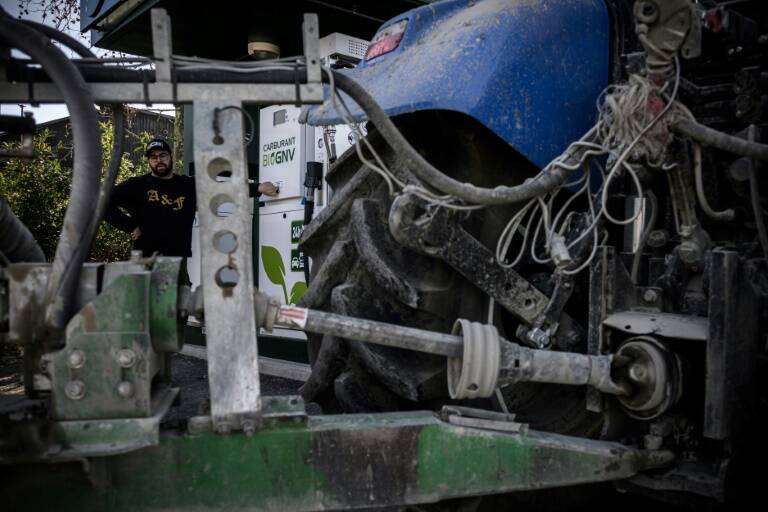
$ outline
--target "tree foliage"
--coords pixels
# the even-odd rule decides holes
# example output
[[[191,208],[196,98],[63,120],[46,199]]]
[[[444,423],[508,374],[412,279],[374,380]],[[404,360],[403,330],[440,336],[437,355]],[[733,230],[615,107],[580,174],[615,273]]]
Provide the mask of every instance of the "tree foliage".
[[[40,15],[42,23],[48,23],[59,30],[63,30],[76,27],[80,19],[80,0],[18,0],[18,7],[21,16],[28,17],[36,15]]]
[[[0,191],[5,195],[18,218],[29,228],[49,260],[54,256],[68,201],[73,171],[67,164],[72,159],[67,157],[71,150],[64,142],[53,142],[50,132],[46,129],[36,135],[34,141],[36,156],[33,160],[11,159],[6,162],[0,172]],[[131,239],[128,234],[102,222],[93,245],[90,257],[91,261],[114,261],[126,259],[130,255]],[[118,182],[128,178],[150,172],[146,161],[141,159],[135,164],[125,152],[121,160]],[[110,120],[100,122],[103,159],[102,164],[102,178],[106,172],[111,152],[113,134]],[[152,136],[145,132],[138,135],[141,143],[136,147],[139,152]],[[6,143],[4,149],[13,149],[19,145]],[[94,210],[97,203],[94,198]]]

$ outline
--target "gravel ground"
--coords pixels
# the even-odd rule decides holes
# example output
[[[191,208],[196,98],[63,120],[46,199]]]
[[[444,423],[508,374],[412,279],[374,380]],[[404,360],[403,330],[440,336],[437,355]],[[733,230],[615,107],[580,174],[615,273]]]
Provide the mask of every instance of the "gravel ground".
[[[176,354],[171,359],[171,380],[172,386],[181,388],[180,399],[181,403],[170,410],[167,418],[169,421],[208,413],[207,408],[209,396],[209,388],[207,368],[207,361],[192,357]],[[302,382],[266,375],[261,375],[261,395],[297,395]],[[314,404],[309,404],[308,409],[309,413],[320,412],[314,410]]]

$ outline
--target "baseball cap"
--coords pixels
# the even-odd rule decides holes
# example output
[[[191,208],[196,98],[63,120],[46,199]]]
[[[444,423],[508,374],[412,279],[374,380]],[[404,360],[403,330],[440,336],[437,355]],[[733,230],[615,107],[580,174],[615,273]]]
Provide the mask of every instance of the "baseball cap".
[[[147,144],[145,152],[145,156],[149,156],[150,151],[154,149],[159,149],[167,151],[172,154],[172,150],[168,143],[163,139],[157,138],[153,139]]]

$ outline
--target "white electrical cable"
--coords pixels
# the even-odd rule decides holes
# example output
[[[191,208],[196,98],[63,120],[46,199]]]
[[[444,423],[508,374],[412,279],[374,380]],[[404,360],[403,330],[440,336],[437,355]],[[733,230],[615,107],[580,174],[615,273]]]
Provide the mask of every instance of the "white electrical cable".
[[[586,193],[588,201],[590,225],[566,246],[571,248],[588,236],[592,235],[592,249],[590,255],[574,269],[562,269],[563,274],[573,275],[588,267],[596,254],[598,243],[597,231],[600,220],[604,218],[615,225],[626,225],[635,221],[640,213],[639,209],[628,219],[617,219],[608,212],[608,195],[611,183],[623,171],[628,174],[639,198],[643,197],[643,189],[636,172],[626,161],[640,142],[652,145],[650,150],[643,149],[643,154],[659,153],[659,149],[652,146],[655,142],[648,142],[643,139],[653,127],[675,106],[680,80],[680,65],[676,56],[674,60],[676,73],[673,90],[663,109],[649,122],[643,126],[638,124],[637,119],[646,115],[650,93],[650,84],[639,79],[624,88],[608,87],[599,97],[600,119],[593,129],[599,134],[599,143],[579,141],[570,147],[579,146],[587,148],[590,154],[581,159],[577,165],[585,165],[582,178],[586,183],[577,191],[554,213],[552,207],[557,192],[566,186],[571,187],[581,184],[581,180],[560,187],[545,197],[536,198],[539,207],[531,210],[534,200],[530,201],[510,219],[498,239],[495,256],[498,263],[506,268],[519,264],[525,251],[529,231],[535,224],[529,252],[532,260],[540,265],[551,262],[551,257],[542,258],[535,252],[543,225],[545,234],[545,249],[548,253],[553,234],[564,234],[571,212],[566,214],[576,198]],[[603,177],[602,187],[595,196],[599,195],[599,209],[595,212],[589,177],[591,170],[585,163],[588,158],[597,165]],[[512,262],[506,263],[505,258],[513,240],[527,212],[531,211],[520,249]],[[607,173],[598,162],[590,157],[608,153],[616,157]],[[546,167],[557,165],[575,170],[573,166],[563,163],[561,156]],[[634,135],[631,141],[625,145],[620,142],[627,139],[630,134]],[[663,94],[667,84],[658,93]],[[620,150],[618,156],[614,147]]]

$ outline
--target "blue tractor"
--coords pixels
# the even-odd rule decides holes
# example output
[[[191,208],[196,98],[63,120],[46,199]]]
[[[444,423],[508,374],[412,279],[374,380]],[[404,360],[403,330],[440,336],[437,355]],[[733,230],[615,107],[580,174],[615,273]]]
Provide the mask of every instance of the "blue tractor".
[[[5,77],[0,93],[8,102],[67,100],[73,117],[75,182],[59,249],[50,269],[24,225],[3,206],[0,277],[0,342],[22,345],[28,401],[12,395],[0,411],[0,482],[13,489],[9,507],[103,509],[332,510],[415,506],[420,510],[493,510],[511,508],[512,493],[581,484],[609,485],[693,508],[755,498],[762,482],[754,468],[766,455],[768,331],[768,185],[761,169],[768,157],[768,16],[762,0],[467,0],[370,2],[366,23],[401,11],[377,30],[360,65],[345,70],[343,60],[321,68],[319,26],[341,31],[339,18],[361,14],[352,0],[288,2],[238,2],[200,15],[180,2],[167,2],[179,30],[173,48],[169,15],[160,8],[151,13],[154,60],[99,59],[68,36],[0,12],[0,59]],[[193,291],[181,281],[182,259],[157,257],[80,268],[118,168],[115,157],[100,192],[98,126],[93,104],[143,101],[192,104],[196,190],[206,282]],[[261,104],[292,102],[320,104],[301,113],[311,125],[350,127],[352,146],[323,174],[333,193],[302,233],[295,269],[311,257],[309,286],[298,305],[280,304],[252,286],[246,119],[252,139],[259,130],[247,110]],[[307,331],[311,374],[300,390],[302,397],[261,397],[256,334],[276,326]],[[178,394],[169,369],[188,313],[206,320],[209,398],[179,417],[167,415]],[[157,2],[84,1],[85,25],[104,30],[102,44],[148,54],[150,38],[121,35]],[[308,5],[325,11],[304,17],[302,53],[289,29]],[[307,161],[305,203],[312,204],[321,166]],[[114,155],[120,155],[122,109],[113,107]],[[249,32],[260,50],[238,60],[225,47],[242,50]],[[592,493],[582,487],[554,503],[557,511]],[[9,129],[31,135],[30,120],[0,119]],[[198,24],[225,27],[200,44]],[[71,60],[52,44],[51,38],[81,54]],[[279,49],[304,56],[269,61]],[[219,208],[231,201],[236,206],[224,217]],[[400,2],[420,5],[404,13]]]
[[[329,204],[304,231],[301,247],[314,260],[312,282],[303,306],[449,333],[457,317],[492,324],[505,336],[537,349],[614,355],[613,376],[632,390],[605,395],[596,389],[517,380],[487,392],[443,387],[448,369],[440,357],[362,343],[335,336],[310,336],[311,377],[303,389],[304,397],[334,411],[363,412],[433,407],[461,399],[515,414],[534,428],[584,437],[615,439],[637,436],[648,444],[695,452],[691,465],[626,486],[682,491],[723,499],[726,493],[723,469],[737,458],[727,443],[750,430],[742,412],[751,407],[736,399],[736,389],[755,389],[757,374],[747,359],[757,354],[765,323],[765,291],[724,273],[724,257],[744,270],[764,265],[768,247],[763,218],[761,185],[745,171],[739,186],[732,173],[758,155],[734,149],[766,122],[764,53],[757,42],[768,20],[753,1],[735,7],[718,2],[603,1],[599,0],[485,1],[446,0],[415,8],[384,23],[374,37],[363,62],[352,70],[339,70],[327,89],[331,100],[308,114],[311,125],[368,122],[368,137],[339,158],[326,177],[334,192]],[[738,333],[718,311],[736,306],[747,327]],[[690,484],[701,476],[714,485],[699,487]],[[732,135],[718,136],[695,119]],[[725,278],[731,291],[720,293]]]

